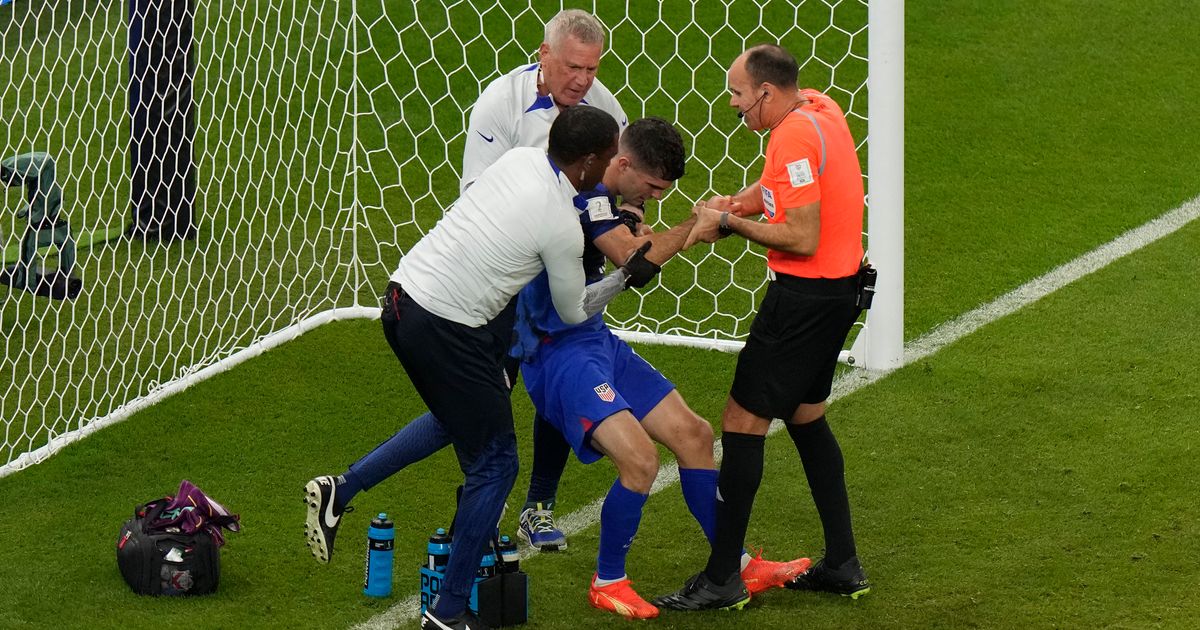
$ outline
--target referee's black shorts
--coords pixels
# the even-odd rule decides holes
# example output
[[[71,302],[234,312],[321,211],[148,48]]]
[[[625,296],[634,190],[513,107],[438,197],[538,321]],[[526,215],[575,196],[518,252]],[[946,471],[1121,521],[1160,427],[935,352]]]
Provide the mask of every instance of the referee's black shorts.
[[[778,274],[770,283],[751,327],[747,341],[739,355],[730,396],[745,409],[760,417],[790,419],[801,403],[820,403],[828,398],[838,357],[850,329],[860,312],[856,305],[857,276],[835,279],[815,279]]]
[[[504,362],[511,340],[515,311],[515,298],[497,317],[480,327],[472,327],[437,316],[420,306],[395,283],[390,283],[386,289],[381,317],[385,337],[402,364],[419,395],[449,434],[462,464],[471,463],[494,437],[514,433],[509,389],[504,374]]]

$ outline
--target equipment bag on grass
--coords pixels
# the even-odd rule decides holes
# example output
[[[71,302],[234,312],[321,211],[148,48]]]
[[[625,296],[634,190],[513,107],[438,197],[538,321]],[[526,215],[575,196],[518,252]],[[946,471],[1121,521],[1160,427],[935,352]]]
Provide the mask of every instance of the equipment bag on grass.
[[[134,592],[143,595],[198,595],[214,592],[218,586],[220,574],[219,548],[225,543],[221,530],[240,531],[239,516],[231,513],[221,504],[213,500],[188,481],[183,480],[177,494],[154,500],[136,507],[133,516],[122,525],[116,544],[117,561],[121,574]]]

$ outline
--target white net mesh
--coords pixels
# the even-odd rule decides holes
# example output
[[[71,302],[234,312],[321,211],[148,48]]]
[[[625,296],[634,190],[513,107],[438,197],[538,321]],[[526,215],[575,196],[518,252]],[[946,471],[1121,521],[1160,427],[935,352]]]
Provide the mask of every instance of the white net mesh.
[[[84,282],[81,294],[73,301],[52,300],[0,286],[4,348],[0,363],[3,428],[0,465],[45,445],[52,438],[78,430],[153,391],[228,356],[265,335],[350,300],[353,256],[348,229],[353,201],[348,158],[354,139],[348,128],[347,106],[353,83],[351,53],[345,46],[351,14],[337,15],[337,3],[204,3],[194,17],[194,81],[197,238],[166,243],[119,237],[130,223],[129,17],[126,1],[20,1],[0,8],[0,63],[9,73],[0,90],[0,159],[35,151],[53,156],[63,194],[62,210],[78,243],[76,274]],[[4,219],[0,227],[6,265],[20,260],[15,246],[29,223],[12,212],[24,204],[24,192],[13,186],[3,195]],[[54,265],[54,247],[49,250],[46,264]]]
[[[744,130],[729,105],[725,74],[729,61],[751,44],[780,42],[800,59],[802,83],[827,92],[843,106],[856,138],[866,142],[867,6],[865,1],[682,0],[653,3],[596,2],[580,7],[593,11],[610,30],[609,41],[597,75],[614,93],[631,119],[653,114],[672,122],[681,132],[691,153],[687,174],[663,200],[661,213],[647,212],[659,230],[686,218],[693,200],[739,191],[760,173],[765,138]],[[496,76],[536,59],[545,21],[561,8],[560,3],[495,3],[387,2],[359,2],[369,39],[359,58],[363,93],[370,95],[359,113],[368,181],[360,184],[369,233],[359,240],[373,249],[359,251],[372,276],[391,272],[405,246],[427,231],[454,200],[467,119],[476,96]],[[663,336],[735,340],[745,337],[766,274],[762,249],[741,239],[728,239],[711,248],[699,247],[672,261],[648,291],[622,297],[607,309],[613,327]]]
[[[456,196],[467,113],[482,87],[498,75],[532,59],[546,22],[563,4],[536,0],[473,2],[365,0],[332,4],[240,0],[198,4],[193,21],[197,238],[166,243],[117,238],[130,223],[129,2],[114,0],[18,0],[0,8],[0,63],[10,74],[0,88],[0,159],[36,151],[52,155],[63,194],[62,212],[78,245],[75,273],[84,283],[77,300],[53,300],[0,286],[0,392],[3,423],[0,464],[6,472],[33,462],[53,437],[71,435],[267,336],[330,309],[371,304],[403,252],[432,227]],[[725,92],[725,67],[748,44],[775,40],[798,55],[803,84],[828,91],[846,110],[857,139],[866,140],[866,0],[668,0],[656,3],[599,1],[580,7],[594,12],[611,31],[599,73],[632,118],[655,114],[676,124],[692,154],[686,175],[651,216],[659,229],[685,218],[692,200],[743,188],[761,169],[762,138],[740,129]],[[764,277],[761,249],[730,238],[713,248],[696,248],[670,263],[653,289],[619,299],[608,312],[615,327],[667,335],[737,340],[745,336]],[[25,193],[13,186],[4,193],[0,237],[6,266],[21,259],[18,243],[29,221],[9,211],[23,207]],[[41,255],[53,267],[59,251],[52,246]]]

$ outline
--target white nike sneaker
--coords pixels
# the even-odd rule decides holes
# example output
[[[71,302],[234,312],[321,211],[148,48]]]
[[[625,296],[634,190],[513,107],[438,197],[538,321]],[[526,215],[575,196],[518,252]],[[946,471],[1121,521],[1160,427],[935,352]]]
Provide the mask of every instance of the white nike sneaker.
[[[335,537],[343,514],[354,511],[352,507],[347,506],[340,510],[335,508],[336,478],[332,476],[320,476],[309,481],[305,487],[305,503],[308,509],[305,527],[306,542],[313,556],[321,563],[328,563],[332,555]]]

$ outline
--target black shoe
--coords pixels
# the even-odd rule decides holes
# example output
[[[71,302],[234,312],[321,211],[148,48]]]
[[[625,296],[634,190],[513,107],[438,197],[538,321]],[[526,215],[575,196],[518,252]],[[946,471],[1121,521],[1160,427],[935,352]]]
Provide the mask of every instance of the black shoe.
[[[420,628],[423,630],[492,630],[474,615],[468,611],[464,611],[463,615],[452,619],[443,620],[435,616],[431,609],[426,609],[421,618]]]
[[[713,582],[702,571],[687,580],[683,588],[676,592],[656,598],[652,603],[661,608],[689,611],[702,610],[740,610],[752,599],[740,575],[735,574],[725,585],[718,585]]]
[[[828,568],[824,559],[819,561],[807,571],[783,585],[788,589],[835,593],[855,599],[870,592],[870,586],[864,571],[857,557],[853,556],[835,569]]]
[[[328,563],[332,555],[334,540],[343,514],[354,510],[348,506],[341,509],[336,509],[336,478],[332,476],[321,476],[311,480],[306,484],[304,501],[308,508],[305,527],[306,542],[317,562]]]

